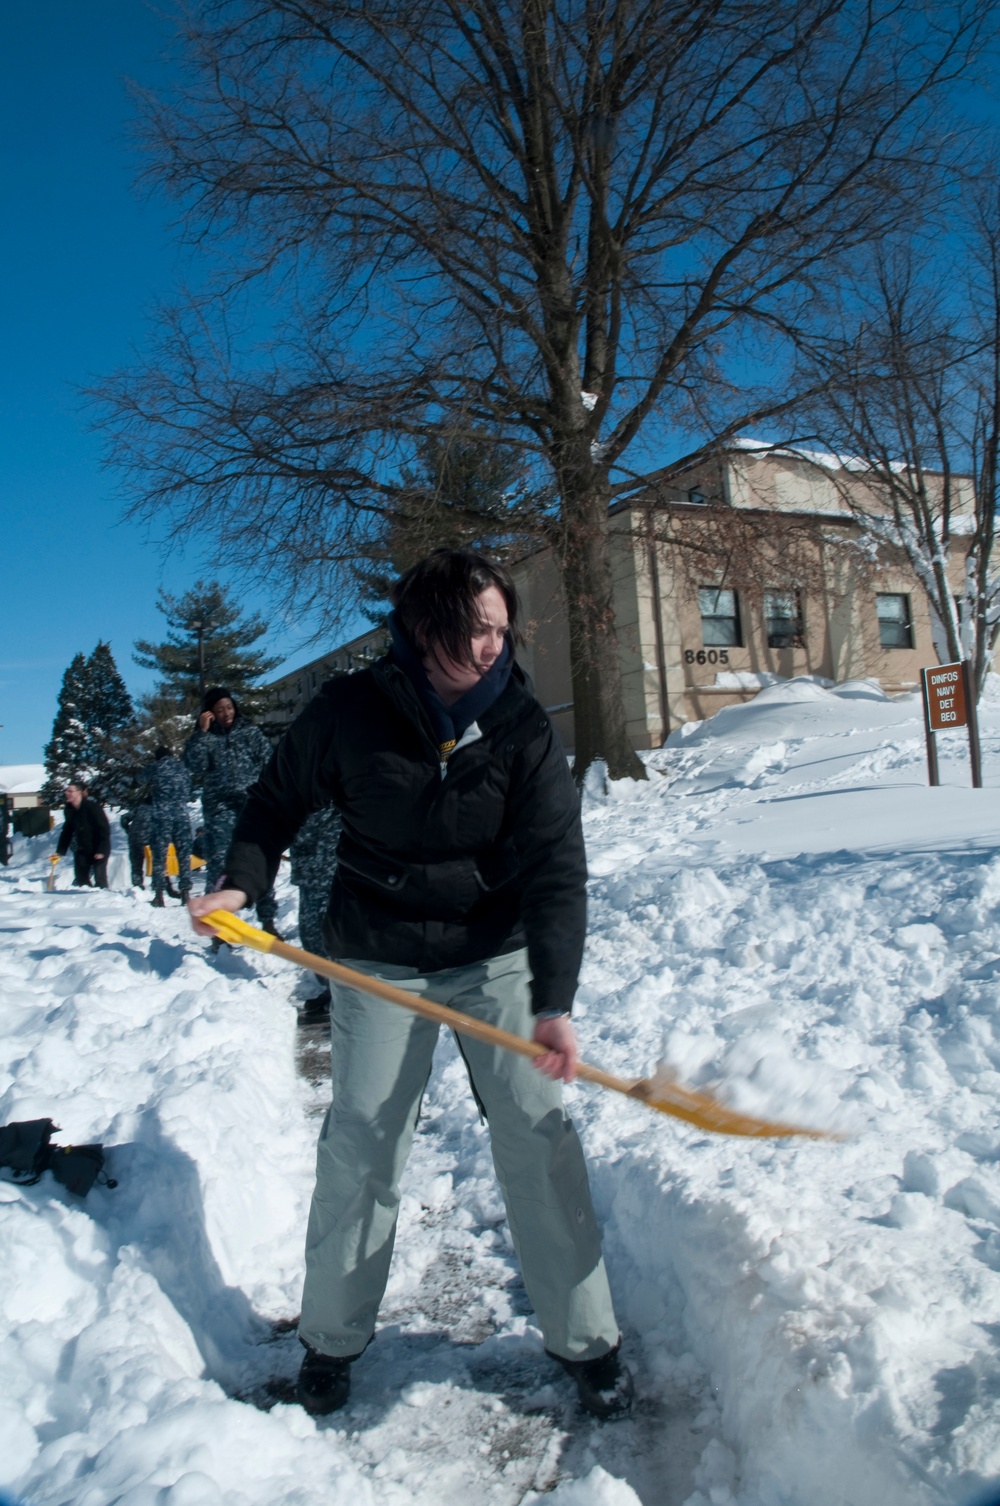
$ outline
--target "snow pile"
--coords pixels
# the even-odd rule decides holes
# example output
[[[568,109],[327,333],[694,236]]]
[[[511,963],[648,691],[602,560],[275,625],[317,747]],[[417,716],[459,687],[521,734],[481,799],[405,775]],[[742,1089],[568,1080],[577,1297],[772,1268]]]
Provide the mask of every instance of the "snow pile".
[[[6,1069],[0,1121],[58,1115],[67,1142],[107,1141],[120,1190],[95,1189],[84,1203],[47,1185],[30,1191],[4,1185],[0,1244],[7,1337],[1,1347],[0,1470],[32,1500],[102,1502],[140,1484],[178,1488],[177,1502],[251,1499],[240,1492],[275,1486],[295,1464],[294,1438],[225,1396],[238,1384],[253,1343],[268,1332],[262,1315],[287,1311],[300,1277],[301,1183],[308,1179],[311,1141],[287,1044],[287,1030],[264,986],[234,959],[229,977],[212,971],[168,924],[137,926],[137,903],[115,895],[47,894],[42,903],[21,893],[4,905],[2,961]],[[280,1148],[280,1163],[293,1177],[274,1175],[262,1195],[257,1149],[263,1140]],[[344,1479],[366,1501],[361,1481],[345,1468]],[[229,1483],[226,1494],[208,1491],[208,1479]],[[295,1419],[304,1441],[316,1431],[303,1419]],[[264,1425],[267,1448],[252,1433]]]
[[[726,1098],[752,1113],[852,1129],[845,1144],[722,1141],[670,1126],[655,1132],[637,1109],[595,1104],[589,1135],[626,1315],[668,1375],[676,1361],[679,1326],[719,1390],[728,1458],[711,1442],[696,1502],[748,1506],[961,1500],[1000,1468],[1000,1125],[1000,817],[995,800],[1000,736],[986,716],[986,767],[995,791],[972,791],[960,736],[942,740],[945,788],[926,788],[917,698],[862,697],[803,685],[768,689],[751,704],[720,713],[649,760],[667,776],[631,787],[627,798],[589,802],[586,827],[595,882],[583,1030],[600,1032],[603,1064],[628,1077],[663,1056],[690,1085],[724,1084]]]
[[[588,781],[584,814],[592,878],[590,939],[578,1003],[583,1055],[625,1079],[648,1074],[657,1063],[750,1114],[847,1130],[844,1142],[746,1141],[709,1136],[614,1093],[571,1089],[605,1229],[608,1263],[640,1398],[632,1420],[602,1429],[576,1412],[570,1381],[547,1362],[516,1270],[487,1147],[455,1048],[442,1041],[404,1188],[399,1240],[378,1338],[357,1367],[351,1406],[318,1425],[287,1400],[300,1353],[293,1335],[317,1116],[323,1109],[324,1045],[295,1039],[293,978],[279,961],[251,953],[212,957],[175,908],[152,912],[147,895],[71,891],[42,891],[55,834],[16,843],[14,864],[0,875],[0,1121],[52,1115],[68,1141],[105,1140],[120,1187],[76,1200],[53,1184],[1,1188],[0,1483],[33,1506],[356,1506],[654,1506],[915,1506],[967,1501],[1000,1472],[1000,770],[1000,714],[990,702],[982,720],[987,791],[971,791],[961,735],[940,738],[943,787],[926,789],[919,698],[890,699],[868,682],[831,688],[803,679],[780,684],[683,732],[651,757],[649,782]],[[293,928],[292,894],[282,887],[282,929]]]
[[[791,683],[787,678],[768,671],[720,671],[715,674],[714,687],[721,689],[760,689],[774,685]],[[815,684],[825,687],[831,687],[834,683],[824,676],[803,676],[796,679],[800,681]]]

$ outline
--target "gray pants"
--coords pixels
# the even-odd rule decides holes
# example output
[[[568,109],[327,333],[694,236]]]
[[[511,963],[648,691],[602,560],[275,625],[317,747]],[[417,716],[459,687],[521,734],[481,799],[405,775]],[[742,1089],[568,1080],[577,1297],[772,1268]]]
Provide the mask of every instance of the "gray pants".
[[[317,1181],[309,1219],[300,1336],[313,1348],[333,1356],[357,1356],[371,1339],[388,1276],[397,1218],[400,1184],[432,1058],[439,1026],[396,1006],[334,983],[331,1015],[333,1096],[317,1149]],[[494,1164],[506,1204],[509,1225],[531,1302],[550,1352],[571,1359],[591,1359],[607,1352],[619,1339],[580,1142],[562,1104],[561,1089],[524,1058],[462,1036],[459,1041],[475,1093],[488,1119]],[[347,965],[526,1037],[531,1033],[527,956],[521,951],[429,975],[382,963],[349,961]]]

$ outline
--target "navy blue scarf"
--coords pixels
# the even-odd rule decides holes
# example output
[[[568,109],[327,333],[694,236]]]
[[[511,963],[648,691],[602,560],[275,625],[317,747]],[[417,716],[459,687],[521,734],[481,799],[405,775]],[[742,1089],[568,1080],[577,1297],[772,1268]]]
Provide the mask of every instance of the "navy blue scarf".
[[[464,695],[450,706],[446,706],[431,684],[418,654],[399,622],[397,612],[392,612],[388,619],[393,657],[409,678],[429,718],[442,760],[447,758],[470,725],[486,712],[500,696],[509,681],[513,660],[509,643],[505,641],[501,653],[488,672]]]

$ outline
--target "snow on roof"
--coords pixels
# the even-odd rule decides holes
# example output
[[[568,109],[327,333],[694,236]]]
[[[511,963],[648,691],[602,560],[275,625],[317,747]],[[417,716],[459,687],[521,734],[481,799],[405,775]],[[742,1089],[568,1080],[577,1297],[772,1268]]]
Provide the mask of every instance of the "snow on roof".
[[[740,436],[726,442],[727,450],[766,454],[780,458],[801,460],[828,470],[842,470],[855,473],[877,472],[882,468],[861,457],[838,454],[830,451],[816,450],[804,446],[774,444],[747,436]],[[899,460],[890,462],[889,469],[898,474],[905,474],[909,468],[907,462]],[[924,468],[924,474],[937,475],[944,474],[931,465]],[[965,472],[955,472],[956,477],[963,477]]]
[[[0,766],[0,793],[11,794],[27,794],[38,793],[45,781],[47,775],[43,764],[23,764],[22,765]]]
[[[861,458],[827,451],[810,449],[803,446],[773,444],[747,436],[734,438],[726,448],[751,452],[759,452],[782,458],[798,459],[831,470],[865,471],[871,469],[870,463]],[[902,462],[895,462],[893,468],[901,470],[906,469]]]

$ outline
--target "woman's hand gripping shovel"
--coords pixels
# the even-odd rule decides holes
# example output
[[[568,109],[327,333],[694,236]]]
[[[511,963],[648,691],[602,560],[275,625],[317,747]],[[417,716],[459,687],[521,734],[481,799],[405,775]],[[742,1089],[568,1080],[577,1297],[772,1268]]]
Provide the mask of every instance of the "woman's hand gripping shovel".
[[[231,945],[245,945],[265,953],[281,956],[302,968],[396,1004],[460,1033],[530,1058],[545,1054],[545,1047],[457,1011],[435,1003],[281,941],[227,911],[215,910],[197,917],[202,924],[214,930],[219,939]],[[842,1137],[827,1131],[758,1119],[731,1109],[708,1094],[691,1090],[659,1076],[628,1081],[581,1062],[576,1072],[580,1078],[645,1103],[648,1107],[714,1133],[754,1138],[801,1137],[836,1140]]]

